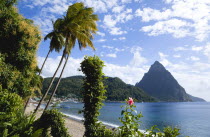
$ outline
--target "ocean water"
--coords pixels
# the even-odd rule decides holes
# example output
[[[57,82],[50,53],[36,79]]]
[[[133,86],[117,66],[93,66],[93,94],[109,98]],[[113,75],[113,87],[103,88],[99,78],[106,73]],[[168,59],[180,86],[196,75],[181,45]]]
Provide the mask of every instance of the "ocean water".
[[[142,120],[140,128],[142,130],[150,129],[149,128],[154,125],[157,125],[158,128],[163,129],[163,127],[167,126],[167,125],[180,128],[181,137],[185,136],[196,137],[210,137],[210,102],[198,102],[200,103],[194,102],[180,102],[178,103],[135,103],[137,112],[141,112],[144,117],[140,119]],[[119,119],[122,108],[120,106],[125,104],[123,103],[105,103],[100,112],[101,114],[98,119],[106,124],[116,127],[120,125],[121,125]],[[59,108],[60,111],[68,115],[73,118],[78,119],[82,119],[82,114],[78,114],[78,110],[82,110],[84,104],[80,103],[65,102],[60,104],[63,108]]]

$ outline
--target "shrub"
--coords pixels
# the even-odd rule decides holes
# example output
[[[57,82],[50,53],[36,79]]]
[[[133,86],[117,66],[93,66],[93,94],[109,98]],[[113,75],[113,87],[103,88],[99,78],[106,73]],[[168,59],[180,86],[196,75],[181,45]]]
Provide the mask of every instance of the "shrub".
[[[178,137],[176,136],[180,135],[179,130],[178,128],[174,128],[168,127],[164,128],[163,132],[158,132],[160,131],[157,127],[156,129],[156,125],[145,131],[147,132],[144,133],[140,132],[139,128],[140,124],[139,123],[141,122],[140,119],[142,116],[142,114],[141,113],[137,113],[137,111],[133,109],[137,106],[135,106],[132,98],[128,98],[130,99],[125,101],[127,101],[126,105],[122,106],[122,107],[126,108],[121,112],[122,117],[119,118],[121,122],[124,125],[119,127],[119,134],[116,136],[121,137]]]
[[[22,98],[18,95],[14,93],[9,93],[5,91],[0,91],[0,122],[1,124],[0,125],[4,125],[2,123],[13,122],[16,117],[17,117],[17,113],[16,112],[22,111],[23,107],[23,102]]]
[[[139,131],[140,121],[141,116],[142,118],[142,114],[140,113],[138,114],[133,108],[137,107],[135,106],[132,98],[128,98],[130,99],[128,100],[126,105],[122,106],[122,107],[126,108],[121,112],[122,117],[119,118],[121,123],[124,125],[122,126],[120,126],[119,129],[119,136],[124,137],[131,137],[136,136],[134,137],[143,136],[143,134]]]
[[[105,98],[104,94],[105,94],[106,91],[104,86],[103,83],[104,75],[102,72],[102,71],[104,64],[97,56],[92,57],[88,57],[86,56],[81,64],[81,70],[85,75],[83,87],[84,89],[82,93],[83,94],[84,108],[83,113],[84,111],[84,116],[85,120],[84,122],[85,128],[85,132],[84,136],[89,137],[98,137],[99,130],[102,131],[101,133],[105,132],[104,128],[101,127],[101,123],[99,123],[98,119],[99,113],[100,115],[99,110],[101,107],[103,103],[102,102]]]
[[[68,133],[66,128],[65,127],[64,119],[63,118],[63,114],[57,110],[56,109],[52,109],[50,110],[46,110],[40,118],[41,119],[36,120],[34,124],[35,130],[36,130],[40,128],[44,129],[43,130],[43,136],[47,136],[60,137],[70,137],[70,135]]]

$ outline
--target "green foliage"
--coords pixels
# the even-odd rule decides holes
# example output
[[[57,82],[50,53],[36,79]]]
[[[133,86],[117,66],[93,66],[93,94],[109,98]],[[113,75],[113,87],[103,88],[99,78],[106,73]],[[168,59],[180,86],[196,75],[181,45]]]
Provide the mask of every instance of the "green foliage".
[[[35,117],[31,115],[29,116],[24,115],[23,108],[23,101],[21,97],[15,93],[9,93],[5,91],[1,91],[0,94],[0,106],[1,110],[0,115],[0,136],[7,137],[15,137],[13,136],[22,137],[32,137],[35,135],[38,137],[42,131],[41,129],[33,130],[33,128],[32,124],[34,121]]]
[[[121,123],[124,125],[122,126],[120,126],[119,129],[119,133],[115,134],[119,137],[176,137],[181,134],[179,132],[180,129],[176,128],[174,128],[168,127],[164,128],[163,132],[160,132],[160,129],[156,128],[156,125],[145,131],[147,132],[144,133],[140,132],[139,128],[140,126],[139,122],[140,123],[141,122],[140,119],[142,116],[142,114],[140,113],[138,113],[133,109],[137,106],[133,105],[135,104],[131,105],[126,104],[125,106],[121,106],[125,108],[121,113],[122,117],[119,118]]]
[[[85,121],[84,122],[85,128],[85,132],[84,136],[89,137],[98,137],[97,130],[99,126],[100,128],[100,123],[98,123],[99,110],[101,107],[103,103],[102,102],[105,98],[104,94],[105,94],[106,91],[104,86],[103,83],[103,79],[104,79],[102,70],[104,66],[104,63],[96,56],[92,57],[88,57],[86,56],[81,64],[81,70],[85,75],[83,87],[85,89],[82,91],[84,104],[84,111],[83,109]]]
[[[104,83],[106,86],[107,94],[106,94],[108,102],[109,101],[122,101],[126,98],[130,96],[134,97],[136,100],[142,102],[140,101],[149,102],[153,102],[156,100],[153,97],[149,96],[143,91],[140,88],[124,83],[121,79],[117,78],[109,78],[105,80]]]
[[[0,7],[5,7],[0,9],[0,44],[1,42],[0,51],[0,63],[1,61],[0,70],[0,83],[3,89],[7,89],[9,92],[16,93],[25,99],[26,98],[31,95],[34,90],[40,88],[41,78],[35,74],[38,72],[36,58],[36,52],[38,47],[38,43],[41,41],[40,33],[37,27],[33,25],[33,21],[26,19],[16,11],[18,10],[12,5],[15,4],[16,0],[4,0],[0,2]]]
[[[169,127],[164,128],[164,131],[163,129],[165,136],[166,137],[178,137],[176,136],[180,135],[179,130],[181,129],[176,128],[172,128],[168,126]]]
[[[85,77],[81,76],[72,76],[74,77],[62,78],[56,93],[57,96],[60,97],[65,96],[65,97],[82,98],[81,89],[82,91],[83,78]],[[43,82],[42,94],[46,90],[50,82],[51,78],[45,78]],[[56,81],[57,83],[58,78],[57,77],[53,83],[52,89],[56,88],[55,87]],[[48,91],[51,93],[52,93],[52,90]]]
[[[95,136],[100,137],[118,137],[117,130],[113,129],[113,130],[108,128],[100,123],[97,123],[95,129],[96,133],[95,131]]]
[[[56,22],[52,22],[53,26],[53,31],[46,35],[44,39],[44,40],[51,39],[50,45],[49,49],[51,53],[54,49],[56,52],[60,52],[60,51],[64,45],[64,38],[62,34],[63,33],[58,32],[61,31],[57,29],[57,28],[59,24],[59,20],[56,20]]]
[[[0,109],[1,107],[0,112],[0,125],[6,125],[7,127],[7,123],[9,123],[13,122],[16,117],[17,117],[17,113],[16,112],[22,111],[23,107],[22,108],[23,101],[21,97],[14,93],[9,93],[5,91],[0,91]]]
[[[43,131],[42,135],[45,136],[62,137],[70,137],[70,135],[68,133],[66,127],[65,129],[65,125],[62,113],[61,113],[54,109],[50,110],[46,110],[40,118],[40,119],[37,120],[34,124],[35,129],[37,129],[42,128],[43,130]]]
[[[137,107],[134,105],[130,105],[126,104],[125,106],[121,106],[125,108],[121,113],[122,117],[119,118],[121,123],[124,125],[120,127],[119,128],[119,135],[122,137],[134,137],[143,136],[143,135],[139,130],[140,123],[140,119],[142,116],[142,114],[141,113],[137,113],[133,108]]]
[[[107,78],[103,80],[104,82],[105,88],[107,92],[105,93],[106,99],[106,101],[122,101],[129,96],[130,96],[134,97],[137,101],[151,102],[154,102],[155,100],[155,99],[149,96],[143,91],[140,88],[124,83],[121,79],[117,78],[105,77]],[[83,84],[83,80],[84,76],[71,76],[73,77],[62,78],[59,86],[56,93],[58,97],[59,97],[66,96],[64,97],[82,98],[81,92],[79,91],[83,90],[82,86]],[[50,82],[51,78],[45,78],[43,82],[43,86],[42,93],[45,91],[47,87]],[[56,78],[54,83],[53,84],[52,89],[54,89],[57,78]]]

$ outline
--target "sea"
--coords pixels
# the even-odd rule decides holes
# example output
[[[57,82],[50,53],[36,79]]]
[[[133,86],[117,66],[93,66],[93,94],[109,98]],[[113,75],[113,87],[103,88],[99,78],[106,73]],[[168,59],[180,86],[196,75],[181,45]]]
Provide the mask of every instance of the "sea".
[[[178,137],[184,137],[188,136],[193,137],[210,137],[210,102],[178,102],[174,103],[162,102],[154,103],[135,103],[136,107],[136,111],[143,114],[140,125],[139,129],[146,132],[146,129],[150,129],[153,125],[157,125],[158,128],[162,130],[166,126],[176,127],[180,129],[181,135]],[[117,127],[122,125],[119,120],[119,117],[121,117],[122,105],[125,105],[125,103],[115,103],[105,103],[100,112],[99,120],[103,122],[106,125],[113,127]],[[68,102],[64,102],[58,105],[61,107],[58,107],[59,110],[71,118],[78,120],[83,120],[83,115],[77,112],[83,109],[83,103]]]

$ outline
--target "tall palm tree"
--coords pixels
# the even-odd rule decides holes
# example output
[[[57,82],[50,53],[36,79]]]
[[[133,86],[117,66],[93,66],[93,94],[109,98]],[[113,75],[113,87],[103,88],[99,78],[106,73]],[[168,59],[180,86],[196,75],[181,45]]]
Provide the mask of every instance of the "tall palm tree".
[[[63,48],[64,44],[64,38],[62,34],[60,33],[59,32],[57,28],[57,27],[59,24],[59,22],[57,21],[53,22],[52,20],[53,27],[53,31],[46,35],[44,39],[46,41],[47,39],[51,39],[49,50],[42,65],[38,75],[40,76],[41,73],[50,53],[51,52],[54,50],[57,52],[61,52],[59,51]],[[27,105],[28,107],[28,104],[30,100],[31,96],[27,99],[27,102],[25,103],[24,110],[25,112]],[[45,96],[46,96],[46,94],[42,95]]]
[[[48,57],[49,53],[53,51],[54,49],[56,52],[60,52],[60,51],[64,45],[64,38],[62,34],[59,30],[59,28],[58,30],[60,24],[59,20],[54,21],[56,22],[52,22],[53,26],[53,31],[46,35],[44,39],[44,40],[51,39],[50,46],[48,53],[46,57],[39,73],[39,75],[40,75],[44,65]],[[35,110],[34,113],[35,114],[40,106],[42,102],[45,98],[49,91],[49,90],[47,90],[42,97],[38,104],[38,105]],[[53,82],[58,71],[62,62],[60,62],[57,69],[56,70],[50,83],[52,83]],[[47,88],[51,89],[50,88],[52,84]],[[63,61],[63,56],[62,59]]]
[[[63,53],[64,54],[66,54],[63,56],[67,56],[61,73],[57,82],[54,90],[45,108],[45,110],[47,109],[51,101],[51,100],[55,93],[59,85],[63,72],[68,61],[68,58],[70,54],[76,43],[77,40],[80,50],[83,48],[85,48],[88,46],[95,50],[95,49],[91,40],[93,39],[93,35],[91,34],[95,34],[97,30],[97,26],[96,21],[98,20],[98,16],[92,13],[94,12],[92,8],[86,8],[83,3],[76,3],[76,4],[69,6],[68,10],[66,15],[62,21],[63,24],[65,24],[62,29],[61,29],[65,38],[65,49]]]
[[[47,34],[44,39],[46,41],[47,39],[51,39],[49,50],[45,59],[39,72],[39,76],[41,74],[43,67],[44,66],[47,59],[49,55],[49,53],[53,51],[54,50],[57,52],[61,52],[59,51],[63,48],[64,42],[64,38],[60,32],[59,34],[59,32],[56,27],[58,27],[56,26],[60,24],[59,23],[58,21],[54,22],[52,20],[53,27],[53,31]]]

